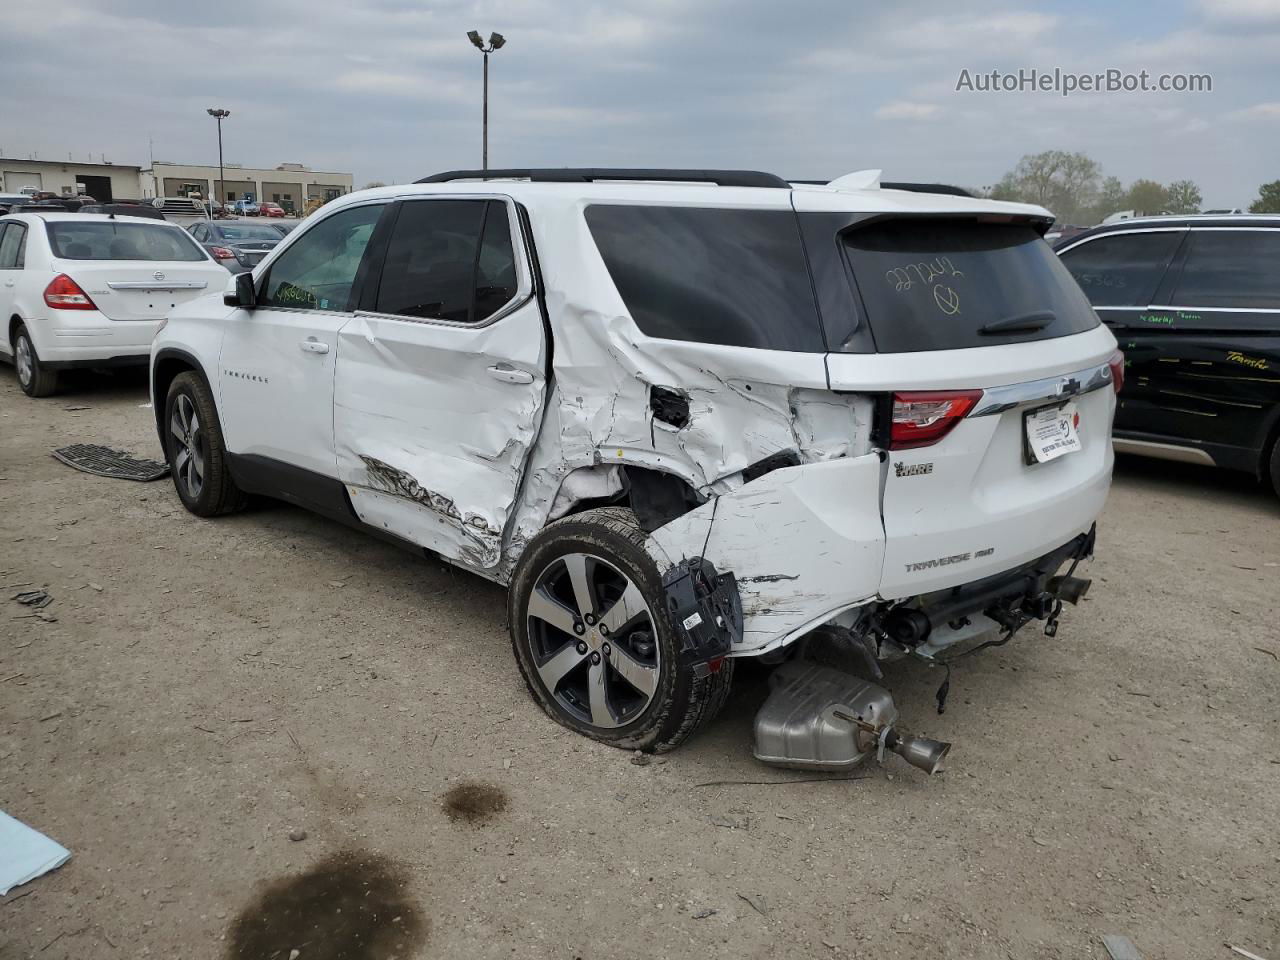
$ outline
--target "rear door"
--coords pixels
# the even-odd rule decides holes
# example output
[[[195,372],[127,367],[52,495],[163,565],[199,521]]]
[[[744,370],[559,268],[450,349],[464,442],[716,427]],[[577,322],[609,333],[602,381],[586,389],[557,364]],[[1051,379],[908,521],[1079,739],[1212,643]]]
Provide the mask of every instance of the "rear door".
[[[501,558],[502,538],[544,405],[546,349],[542,314],[533,292],[533,276],[516,206],[509,198],[446,197],[405,200],[396,206],[379,282],[364,289],[359,313],[341,329],[337,354],[333,417],[339,474],[361,519],[447,557],[482,568],[494,567]]]
[[[52,272],[65,274],[83,288],[103,315],[114,321],[160,320],[177,306],[209,291],[210,285],[220,279],[211,268],[215,264],[188,233],[172,225],[117,219],[51,221],[46,225],[53,261]]]
[[[1065,246],[1060,252],[1061,259],[1091,301],[1102,320],[1111,328],[1125,354],[1126,384],[1119,398],[1115,427],[1117,431],[1175,435],[1183,432],[1182,415],[1169,410],[1170,366],[1179,362],[1170,358],[1178,352],[1179,332],[1173,315],[1159,306],[1171,265],[1178,263],[1183,253],[1187,230],[1186,226],[1136,228],[1105,233]]]
[[[828,354],[831,388],[882,395],[882,443],[888,452],[881,499],[887,545],[880,593],[888,598],[905,597],[979,579],[1040,556],[1088,530],[1101,510],[1109,486],[1112,461],[1110,430],[1114,407],[1110,362],[1116,344],[1062,264],[1030,224],[922,217],[888,220],[854,227],[843,234],[843,249],[858,291],[863,320],[878,352]]]
[[[339,330],[352,319],[361,268],[372,234],[387,204],[371,203],[341,208],[310,225],[257,278],[258,304],[253,310],[236,310],[226,319],[218,371],[222,423],[228,449],[267,470],[280,463],[329,478],[337,476],[333,444],[333,389]]]

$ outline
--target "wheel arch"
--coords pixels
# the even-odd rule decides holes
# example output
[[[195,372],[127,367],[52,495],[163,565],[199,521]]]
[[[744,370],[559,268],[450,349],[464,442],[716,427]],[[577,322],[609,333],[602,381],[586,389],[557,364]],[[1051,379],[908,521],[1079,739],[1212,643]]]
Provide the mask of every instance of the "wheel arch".
[[[677,473],[654,467],[628,464],[617,467],[622,489],[609,496],[583,496],[574,500],[562,511],[556,511],[556,520],[606,506],[626,507],[634,512],[642,530],[647,533],[694,509],[706,501],[686,478]],[[567,489],[567,481],[575,474],[597,470],[599,466],[588,466],[571,472],[563,478],[557,498]]]
[[[179,348],[167,347],[161,349],[152,360],[150,373],[152,404],[157,431],[163,447],[164,443],[164,432],[163,425],[165,401],[170,385],[177,376],[185,372],[195,372],[203,379],[212,392],[212,385],[200,362],[191,353]]]

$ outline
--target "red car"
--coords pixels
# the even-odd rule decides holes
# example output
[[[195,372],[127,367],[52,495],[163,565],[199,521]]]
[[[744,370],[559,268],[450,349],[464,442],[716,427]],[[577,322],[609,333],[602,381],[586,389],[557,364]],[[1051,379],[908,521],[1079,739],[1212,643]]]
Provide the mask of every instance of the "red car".
[[[278,218],[282,218],[286,215],[284,209],[274,202],[263,201],[258,204],[260,211],[260,215],[264,217]]]

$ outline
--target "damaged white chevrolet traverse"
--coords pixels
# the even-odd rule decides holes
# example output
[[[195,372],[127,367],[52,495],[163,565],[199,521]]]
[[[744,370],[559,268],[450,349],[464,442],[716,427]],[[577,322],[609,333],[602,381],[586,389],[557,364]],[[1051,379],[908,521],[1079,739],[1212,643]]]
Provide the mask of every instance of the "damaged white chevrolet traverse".
[[[1052,217],[1040,207],[976,199],[951,187],[882,183],[874,170],[815,185],[748,171],[591,170],[459,171],[333,200],[223,292],[177,308],[152,345],[151,387],[159,432],[181,502],[202,518],[234,511],[253,493],[288,500],[507,585],[513,654],[533,696],[558,723],[621,748],[673,749],[714,716],[726,699],[737,658],[779,663],[755,725],[755,755],[767,763],[840,770],[887,748],[932,773],[950,745],[902,734],[878,664],[908,656],[933,665],[1006,640],[1032,620],[1054,635],[1062,609],[1089,588],[1076,566],[1090,555],[1112,471],[1111,422],[1124,367],[1114,339],[1042,237]],[[840,671],[802,654],[817,647],[839,654]]]

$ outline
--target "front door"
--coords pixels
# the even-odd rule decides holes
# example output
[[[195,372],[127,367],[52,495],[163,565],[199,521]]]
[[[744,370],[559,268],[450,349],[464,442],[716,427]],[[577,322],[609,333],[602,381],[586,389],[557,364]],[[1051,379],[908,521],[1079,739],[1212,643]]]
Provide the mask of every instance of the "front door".
[[[501,558],[503,536],[544,407],[546,345],[541,314],[514,204],[507,199],[446,197],[409,200],[397,204],[378,283],[364,286],[357,315],[339,334],[334,395],[334,428],[339,473],[358,516],[365,522],[472,567],[493,568]]]
[[[333,443],[333,389],[339,330],[352,319],[358,272],[373,230],[386,203],[361,205],[340,210],[305,228],[258,278],[258,303],[253,310],[238,310],[226,319],[218,373],[223,433],[229,451],[268,471],[283,464],[332,478],[337,475]]]

